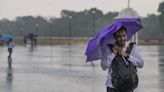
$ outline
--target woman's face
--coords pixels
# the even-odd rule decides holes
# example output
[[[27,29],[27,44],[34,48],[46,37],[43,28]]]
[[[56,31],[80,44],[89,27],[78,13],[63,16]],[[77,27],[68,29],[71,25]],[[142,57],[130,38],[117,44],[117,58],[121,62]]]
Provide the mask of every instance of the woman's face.
[[[127,35],[125,30],[123,29],[120,30],[115,33],[116,44],[117,43],[119,45],[124,46],[126,42],[127,38]]]

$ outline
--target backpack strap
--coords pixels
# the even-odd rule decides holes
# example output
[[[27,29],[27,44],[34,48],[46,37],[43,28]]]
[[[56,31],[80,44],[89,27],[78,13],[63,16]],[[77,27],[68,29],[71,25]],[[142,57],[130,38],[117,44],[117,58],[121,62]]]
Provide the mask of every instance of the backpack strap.
[[[126,53],[129,55],[124,59],[127,59],[128,58],[130,53],[131,53],[132,47],[133,49],[134,44],[137,44],[135,42],[131,42],[128,47],[126,51]]]
[[[127,47],[126,53],[130,54],[131,51],[134,45],[135,44],[137,43],[133,42],[131,44],[130,42],[128,49]]]

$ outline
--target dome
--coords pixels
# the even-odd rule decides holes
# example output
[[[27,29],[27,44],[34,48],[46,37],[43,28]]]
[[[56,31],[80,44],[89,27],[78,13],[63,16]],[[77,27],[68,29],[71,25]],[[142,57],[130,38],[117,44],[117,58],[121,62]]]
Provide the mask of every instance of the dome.
[[[136,11],[135,11],[131,8],[126,8],[122,10],[118,15],[118,17],[117,15],[114,19],[127,18],[139,18],[139,16]]]

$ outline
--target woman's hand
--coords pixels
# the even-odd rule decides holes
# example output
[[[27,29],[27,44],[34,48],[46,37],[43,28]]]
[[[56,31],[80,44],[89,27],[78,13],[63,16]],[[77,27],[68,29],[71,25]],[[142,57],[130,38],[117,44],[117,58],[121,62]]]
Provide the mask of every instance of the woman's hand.
[[[112,49],[113,53],[116,54],[117,54],[118,48],[118,47],[115,43]]]

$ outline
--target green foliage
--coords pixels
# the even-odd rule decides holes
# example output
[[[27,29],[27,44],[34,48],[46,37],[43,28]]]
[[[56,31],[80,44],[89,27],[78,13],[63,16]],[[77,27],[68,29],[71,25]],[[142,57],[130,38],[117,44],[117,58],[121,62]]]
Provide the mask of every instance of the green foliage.
[[[54,18],[56,17],[47,18],[40,16],[35,17],[31,16],[29,16],[17,17],[15,20],[11,21],[7,19],[4,19],[0,20],[0,33],[6,34],[10,34],[14,36],[21,37],[28,34],[28,33],[32,33],[36,34],[41,37],[51,37],[49,36],[58,37],[91,37],[93,36],[99,31],[106,26],[110,24],[114,21],[114,16],[115,18],[118,14],[118,12],[108,12],[107,14],[103,14],[103,12],[102,11],[95,8],[91,8],[90,10],[86,10],[78,12],[66,10],[63,10],[61,13],[61,18]],[[151,14],[144,18],[142,18],[142,23],[144,27],[144,29],[143,30],[139,32],[139,36],[142,37],[151,37],[155,36],[156,37],[160,35],[163,35],[164,33],[162,33],[164,22],[164,15],[163,11],[164,3],[161,3],[158,10],[160,13],[159,17],[158,15]]]
[[[160,27],[163,32],[164,32],[164,1],[159,4],[158,12],[160,13],[159,17]]]
[[[0,20],[0,33],[12,34],[12,35],[16,36],[21,37],[30,33],[38,34],[40,36],[44,36],[49,37],[47,36],[62,37],[90,37],[96,34],[99,30],[113,21],[113,18],[118,14],[110,12],[104,15],[102,11],[95,8],[91,8],[90,10],[86,10],[78,12],[66,10],[62,10],[61,14],[61,18],[50,18],[50,19],[39,16],[36,17],[30,16],[17,17],[14,21],[10,21],[7,19]]]
[[[139,32],[139,34],[140,38],[145,37],[159,37],[162,33],[159,26],[160,26],[159,23],[158,16],[153,14],[149,15],[147,16],[149,17],[143,18],[142,17],[142,21],[143,27],[144,27],[142,31]]]

